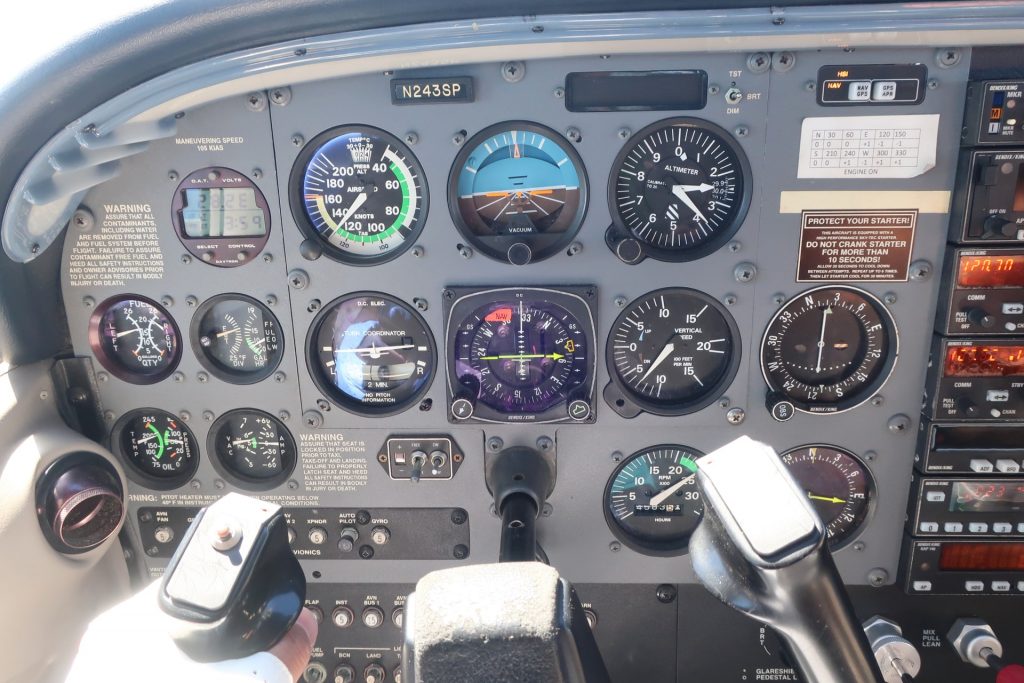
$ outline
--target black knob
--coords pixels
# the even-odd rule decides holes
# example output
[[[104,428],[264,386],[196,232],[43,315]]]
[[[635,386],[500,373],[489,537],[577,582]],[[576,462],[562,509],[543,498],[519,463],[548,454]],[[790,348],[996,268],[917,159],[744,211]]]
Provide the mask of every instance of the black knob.
[[[958,410],[962,415],[973,418],[979,416],[981,412],[980,408],[970,399],[965,397],[961,397],[955,403]]]
[[[1016,238],[1018,233],[1019,227],[1017,223],[996,215],[992,215],[984,220],[983,227],[986,236],[1011,238]]]
[[[473,415],[475,408],[475,402],[471,397],[460,395],[454,398],[451,407],[451,415],[457,420],[464,420],[469,419]]]
[[[995,317],[983,309],[978,307],[967,310],[967,318],[973,325],[983,327],[981,328],[989,329],[995,326],[997,321]]]
[[[638,240],[631,238],[627,238],[618,243],[615,248],[615,252],[618,258],[625,263],[632,265],[638,263],[643,257],[643,250]]]
[[[526,243],[518,242],[509,247],[507,254],[507,258],[510,263],[514,265],[524,265],[529,263],[532,259],[532,249]]]

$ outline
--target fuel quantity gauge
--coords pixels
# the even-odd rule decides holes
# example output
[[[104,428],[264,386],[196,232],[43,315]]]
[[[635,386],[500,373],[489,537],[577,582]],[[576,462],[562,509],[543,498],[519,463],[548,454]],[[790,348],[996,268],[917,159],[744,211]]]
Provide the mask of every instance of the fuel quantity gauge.
[[[606,519],[614,535],[626,545],[639,552],[651,555],[673,555],[685,551],[690,537],[703,518],[703,504],[696,480],[697,461],[704,453],[682,445],[658,445],[637,452],[624,459],[611,475],[604,496]]]
[[[198,466],[199,450],[195,439],[190,430],[175,415],[156,409],[146,408],[129,412],[116,423],[112,431],[111,446],[129,466],[130,475],[152,489],[171,489],[181,486],[194,475]]]
[[[292,436],[280,421],[271,415],[254,409],[237,409],[224,414],[211,427],[208,446],[215,456],[214,463],[229,478],[244,488],[255,489],[267,489],[279,485],[291,475],[296,463],[296,447]]]
[[[251,384],[264,379],[275,371],[283,356],[284,341],[278,321],[266,306],[251,297],[238,294],[215,296],[201,306],[193,319],[191,334],[192,345],[201,363],[213,374],[221,379],[236,384]]]
[[[99,361],[107,370],[124,381],[136,384],[152,384],[164,379],[174,371],[180,359],[180,335],[177,327],[166,310],[154,301],[135,295],[113,297],[102,302],[91,317],[89,327],[90,346]]]

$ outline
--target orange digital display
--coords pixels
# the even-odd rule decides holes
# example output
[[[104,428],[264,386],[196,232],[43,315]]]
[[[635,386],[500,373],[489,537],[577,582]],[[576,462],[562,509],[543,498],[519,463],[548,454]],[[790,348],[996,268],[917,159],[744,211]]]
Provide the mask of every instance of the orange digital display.
[[[1024,254],[1007,254],[1005,255],[969,255],[961,256],[959,265],[958,282],[959,287],[976,288],[1024,287]]]
[[[948,348],[945,360],[945,377],[1018,376],[1024,375],[1024,346],[1018,345],[975,345],[971,346],[956,346]]]
[[[938,569],[942,571],[1024,571],[1024,543],[984,543],[980,542],[970,543],[950,542],[942,545]]]

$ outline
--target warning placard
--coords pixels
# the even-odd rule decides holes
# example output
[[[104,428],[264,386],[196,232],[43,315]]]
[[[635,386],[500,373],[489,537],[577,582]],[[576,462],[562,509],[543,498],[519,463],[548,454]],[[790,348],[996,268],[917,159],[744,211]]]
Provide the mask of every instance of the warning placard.
[[[797,282],[842,281],[907,281],[918,210],[885,210],[881,211],[803,211],[797,277]]]

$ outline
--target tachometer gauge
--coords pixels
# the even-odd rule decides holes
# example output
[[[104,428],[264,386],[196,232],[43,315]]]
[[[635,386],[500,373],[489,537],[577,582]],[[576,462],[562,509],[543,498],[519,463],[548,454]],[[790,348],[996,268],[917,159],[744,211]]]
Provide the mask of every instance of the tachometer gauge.
[[[866,520],[873,494],[873,484],[870,473],[860,460],[850,452],[833,446],[813,445],[793,449],[779,456],[794,478],[805,491],[826,527],[829,546],[834,549],[842,545],[856,533]]]
[[[465,297],[456,302],[449,316],[448,337],[451,349],[449,359],[450,406],[452,417],[458,421],[469,419],[497,422],[550,422],[564,420],[584,421],[592,418],[593,355],[592,350],[593,324],[589,308],[581,297],[562,291],[527,288],[510,288],[486,291]]]
[[[605,236],[609,246],[625,263],[636,263],[648,257],[663,261],[680,262],[703,257],[722,246],[736,231],[744,220],[750,203],[751,177],[749,165],[741,148],[725,130],[704,120],[684,117],[659,121],[639,131],[626,143],[613,164],[609,179],[608,196],[613,223]]]
[[[834,413],[854,408],[870,398],[885,382],[891,373],[898,355],[898,338],[894,320],[882,303],[866,291],[846,286],[833,286],[814,289],[799,295],[783,305],[768,325],[762,342],[761,357],[762,372],[769,388],[768,405],[776,419],[787,419],[792,416],[792,408],[811,413]]]
[[[487,256],[519,265],[549,257],[568,244],[581,226],[587,205],[587,179],[581,158],[566,140],[549,128],[525,121],[511,121],[492,126],[481,131],[466,143],[456,158],[449,180],[449,206],[456,225],[464,237]]]
[[[693,289],[670,288],[650,292],[628,305],[614,322],[606,347],[606,357],[612,381],[605,389],[605,399],[612,408],[625,417],[633,417],[642,411],[660,415],[681,415],[701,409],[719,397],[735,376],[740,360],[740,337],[735,321],[722,305],[708,295]]]
[[[131,295],[110,298],[100,304],[90,319],[89,336],[91,348],[102,365],[119,379],[136,384],[151,384],[166,378],[174,371],[180,359],[179,331],[169,314],[157,303],[143,297]]]
[[[215,296],[200,306],[193,319],[191,337],[193,347],[199,359],[210,372],[223,380],[237,384],[248,384],[260,381],[274,372],[283,357],[284,341],[279,323],[267,307],[253,298],[238,294]]]
[[[418,400],[429,387],[436,361],[434,341],[425,321],[417,312],[395,298],[379,293],[357,293],[344,296],[326,305],[313,322],[308,340],[308,359],[312,376],[320,390],[337,405],[353,413],[369,416],[382,416],[401,412]]]
[[[199,459],[199,448],[190,430],[176,416],[158,409],[146,408],[131,411],[118,420],[112,431],[111,446],[130,466],[127,471],[142,484],[155,489],[171,489],[181,486],[195,474]]]
[[[655,555],[671,555],[683,552],[703,516],[703,505],[696,479],[697,468],[696,461],[704,454],[694,449],[678,445],[659,445],[636,452],[623,460],[613,473],[607,485],[604,498],[606,519],[614,535],[629,547],[641,553]]]
[[[215,455],[215,463],[225,476],[244,487],[254,489],[266,489],[279,485],[291,475],[296,463],[296,447],[292,436],[278,419],[269,414],[254,409],[237,409],[224,414],[211,426],[208,449]]]
[[[422,229],[427,214],[428,196],[425,178],[419,163],[407,147],[385,131],[362,125],[347,125],[328,130],[312,139],[299,154],[291,175],[291,208],[297,224],[308,236],[318,241],[327,256],[352,265],[371,265],[394,259],[412,244]]]

